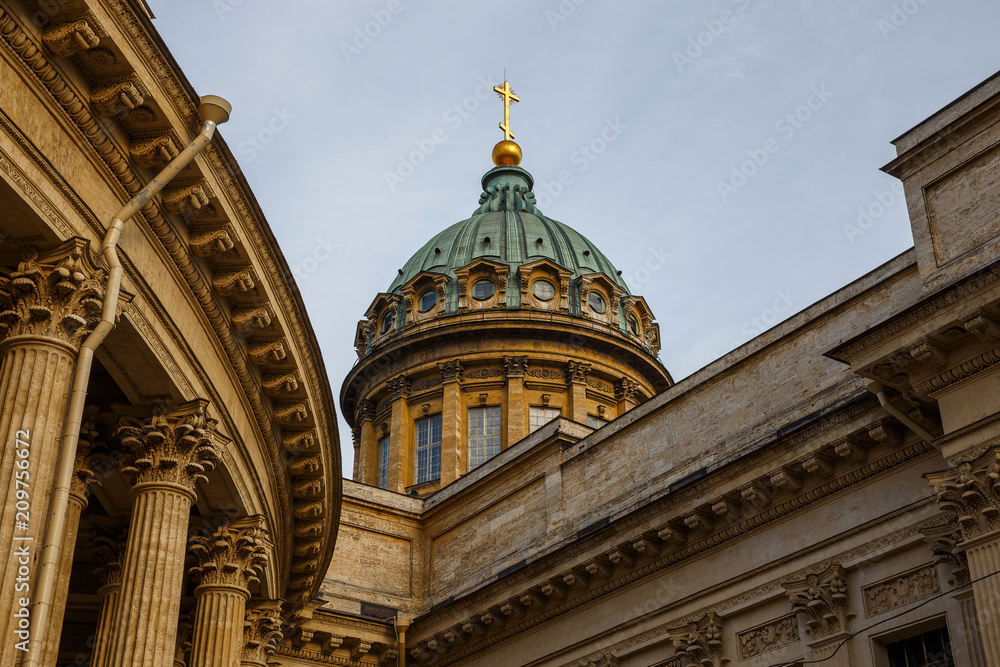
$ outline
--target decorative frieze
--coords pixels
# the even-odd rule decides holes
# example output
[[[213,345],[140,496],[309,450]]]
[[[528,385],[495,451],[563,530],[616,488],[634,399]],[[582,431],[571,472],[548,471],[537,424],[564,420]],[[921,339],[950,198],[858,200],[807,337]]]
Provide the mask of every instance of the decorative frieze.
[[[926,565],[862,588],[866,616],[870,617],[887,612],[931,596],[941,591],[940,585],[935,567],[931,565]]]
[[[721,667],[726,660],[723,655],[722,628],[722,620],[716,613],[707,613],[699,620],[680,627],[669,630],[669,636],[677,651],[676,655],[685,657],[693,663],[707,667]]]
[[[802,579],[782,582],[794,610],[806,616],[807,632],[814,641],[847,630],[847,623],[849,619],[846,574],[845,569],[838,564],[833,565],[818,573],[809,573]]]
[[[793,614],[766,623],[737,634],[739,660],[745,660],[800,642],[798,619]]]
[[[91,258],[88,241],[75,237],[42,255],[35,246],[22,247],[17,270],[6,276],[0,275],[0,340],[17,336],[43,336],[57,339],[74,346],[78,345],[96,324],[99,319],[104,292],[103,284],[104,272],[96,267]]]

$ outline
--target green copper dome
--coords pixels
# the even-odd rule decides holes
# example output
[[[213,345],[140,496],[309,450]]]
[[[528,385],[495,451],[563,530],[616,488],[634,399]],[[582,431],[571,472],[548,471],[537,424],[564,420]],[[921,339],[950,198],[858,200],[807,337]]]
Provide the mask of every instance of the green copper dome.
[[[480,258],[505,264],[511,268],[510,280],[516,280],[516,269],[523,264],[546,258],[571,271],[573,279],[589,274],[602,273],[628,294],[628,288],[610,261],[585,237],[566,225],[543,215],[535,206],[535,198],[531,190],[534,181],[528,172],[517,166],[501,166],[490,170],[482,178],[483,191],[479,207],[472,216],[449,227],[435,236],[410,258],[393,281],[388,291],[395,292],[423,271],[455,277],[455,271]],[[510,300],[518,299],[517,288],[506,291]],[[518,303],[507,303],[512,308]]]

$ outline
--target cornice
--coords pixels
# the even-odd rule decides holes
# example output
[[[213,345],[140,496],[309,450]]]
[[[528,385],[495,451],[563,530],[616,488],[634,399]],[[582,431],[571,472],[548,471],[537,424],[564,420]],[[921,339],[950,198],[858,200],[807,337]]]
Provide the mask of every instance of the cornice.
[[[274,428],[270,405],[262,399],[255,372],[251,370],[223,310],[219,308],[209,282],[201,275],[202,267],[191,262],[188,251],[154,202],[148,202],[136,218],[144,217],[176,265],[219,340],[245,394],[260,429],[274,473],[283,525],[293,525],[289,482],[278,428]],[[325,518],[328,528],[320,545],[312,538],[293,538],[293,531],[285,531],[282,570],[286,581],[290,570],[294,540],[296,551],[320,552],[318,575],[329,565],[335,540],[340,496],[339,453],[332,401],[322,369],[318,345],[308,325],[300,297],[286,282],[276,281],[268,285],[275,293],[274,302],[297,307],[281,309],[298,343],[294,350],[303,355],[308,387],[321,394],[311,397],[323,404],[323,411],[309,410],[327,447],[321,447],[319,460],[326,463],[317,474],[328,482],[322,486],[329,512]],[[8,12],[0,8],[0,37],[59,105],[113,175],[126,200],[142,188],[141,181],[102,124],[91,115],[88,102],[80,98],[31,37]],[[199,123],[187,86],[182,83],[147,30],[148,21],[142,24],[121,0],[108,0],[105,7],[165,90],[187,124],[186,137]],[[245,183],[232,177],[230,163],[220,157],[219,150],[228,153],[221,139],[204,154],[214,169],[213,176],[225,182],[225,195],[241,215],[241,230],[249,235],[261,263],[268,269],[267,275],[291,276],[255,203],[250,201]],[[287,591],[286,599],[308,599],[318,586],[320,577],[316,575],[304,589]],[[308,581],[300,576],[295,581]]]

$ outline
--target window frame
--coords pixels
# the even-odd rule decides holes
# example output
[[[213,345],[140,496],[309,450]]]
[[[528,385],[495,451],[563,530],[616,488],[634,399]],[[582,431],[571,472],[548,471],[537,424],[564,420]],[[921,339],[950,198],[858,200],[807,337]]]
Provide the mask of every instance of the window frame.
[[[562,410],[560,407],[544,406],[529,406],[529,434],[534,432],[554,419],[562,416]],[[543,411],[544,420],[536,426],[531,423],[537,409]]]
[[[414,485],[423,484],[440,480],[442,415],[440,413],[419,419],[414,422],[414,446],[413,475]],[[426,441],[421,444],[421,438],[426,435]],[[426,425],[426,433],[421,433],[422,428]],[[436,436],[436,441],[432,438]],[[423,456],[424,461],[420,461]]]
[[[431,311],[438,303],[439,296],[435,289],[427,289],[420,294],[417,301],[417,308],[420,313],[426,313]],[[429,295],[433,295],[433,301],[424,309],[424,299]]]
[[[377,440],[376,464],[376,484],[379,488],[388,489],[388,474],[390,451],[391,445],[390,434],[386,434]]]
[[[488,461],[500,453],[502,445],[502,430],[503,426],[501,405],[494,406],[478,406],[468,408],[467,420],[468,428],[467,448],[468,454],[468,470],[471,471]],[[482,418],[480,426],[481,433],[474,433],[474,416],[478,413],[482,413]],[[495,415],[495,423],[496,431],[487,433],[486,429],[490,424],[489,419],[490,415]],[[478,454],[476,449],[481,449],[482,453]]]

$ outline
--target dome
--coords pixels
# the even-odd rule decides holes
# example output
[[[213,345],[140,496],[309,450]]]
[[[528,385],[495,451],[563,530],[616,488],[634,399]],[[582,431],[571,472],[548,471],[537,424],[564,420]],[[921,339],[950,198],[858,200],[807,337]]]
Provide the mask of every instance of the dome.
[[[455,270],[481,259],[508,265],[512,280],[521,265],[543,259],[547,259],[572,272],[571,280],[590,274],[602,274],[629,295],[627,286],[606,256],[581,234],[564,224],[543,215],[536,207],[532,191],[533,179],[526,170],[515,166],[499,166],[486,173],[482,178],[483,191],[478,209],[467,219],[454,224],[432,238],[407,261],[390,286],[388,292],[399,292],[400,288],[422,272],[434,272],[455,278]],[[510,290],[507,294],[515,298],[518,290]],[[508,303],[512,308],[518,304]]]

